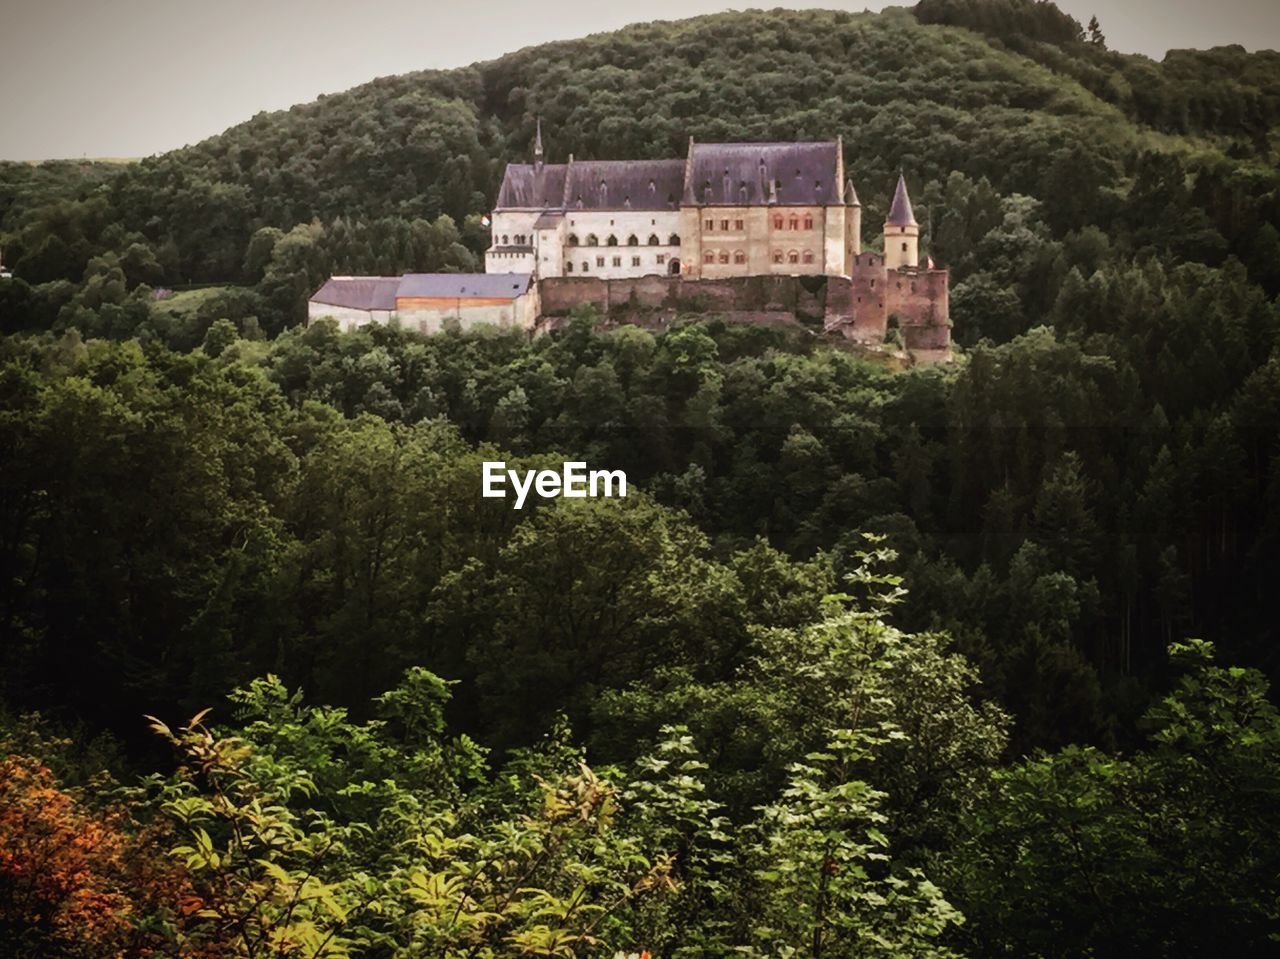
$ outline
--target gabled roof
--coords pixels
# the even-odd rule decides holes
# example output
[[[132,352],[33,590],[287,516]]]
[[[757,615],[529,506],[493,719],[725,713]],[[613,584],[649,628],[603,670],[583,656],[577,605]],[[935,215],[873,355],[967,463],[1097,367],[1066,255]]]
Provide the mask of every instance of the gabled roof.
[[[532,275],[525,273],[495,273],[487,274],[465,273],[434,273],[430,274],[406,274],[399,282],[399,288],[396,293],[397,298],[412,297],[435,298],[485,298],[489,299],[506,298],[514,299],[528,291]]]
[[[895,192],[889,212],[886,218],[886,225],[903,226],[913,226],[917,225],[908,195],[904,176],[900,173]]]
[[[773,203],[785,205],[835,205],[843,202],[843,187],[838,178],[838,142],[770,143],[694,143],[692,147],[690,173],[683,196],[684,203],[700,205],[759,205]]]
[[[616,210],[631,209],[652,211],[677,209],[680,203],[685,163],[682,159],[664,160],[576,161],[568,164],[568,180],[564,195],[565,209],[603,209]]]
[[[560,208],[563,202],[565,178],[568,164],[508,164],[496,203],[496,209],[535,209]]]
[[[310,297],[310,301],[318,304],[364,310],[394,310],[396,293],[401,281],[401,277],[373,277],[335,276],[326,281],[324,285]]]

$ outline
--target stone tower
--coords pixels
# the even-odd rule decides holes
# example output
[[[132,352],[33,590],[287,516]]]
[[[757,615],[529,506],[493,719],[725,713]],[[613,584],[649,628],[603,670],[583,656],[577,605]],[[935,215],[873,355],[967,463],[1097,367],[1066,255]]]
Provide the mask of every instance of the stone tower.
[[[845,202],[848,208],[850,240],[849,247],[852,256],[857,256],[862,252],[861,243],[861,228],[862,208],[852,179],[847,179],[845,186]]]
[[[885,267],[890,270],[906,268],[917,269],[919,264],[918,247],[919,228],[912,211],[904,176],[900,173],[892,203],[884,227],[884,245]]]

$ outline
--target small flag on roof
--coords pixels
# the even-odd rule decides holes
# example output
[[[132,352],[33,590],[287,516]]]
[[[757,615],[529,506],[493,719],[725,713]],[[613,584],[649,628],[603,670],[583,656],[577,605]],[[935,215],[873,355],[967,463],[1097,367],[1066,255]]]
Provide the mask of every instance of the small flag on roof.
[[[481,217],[481,225],[487,228],[491,225],[491,220],[489,216],[485,215]]]

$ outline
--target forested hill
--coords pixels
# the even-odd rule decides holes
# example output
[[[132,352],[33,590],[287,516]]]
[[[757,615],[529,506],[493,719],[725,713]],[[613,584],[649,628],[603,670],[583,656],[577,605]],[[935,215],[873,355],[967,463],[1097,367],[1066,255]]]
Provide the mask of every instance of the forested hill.
[[[476,218],[490,207],[505,162],[527,157],[535,116],[542,115],[551,157],[666,157],[682,155],[689,135],[706,140],[844,138],[846,157],[874,231],[899,165],[907,171],[922,211],[933,211],[935,252],[965,279],[978,237],[947,185],[958,174],[1005,194],[1038,198],[1046,224],[1057,236],[1091,223],[1137,249],[1152,242],[1153,231],[1181,257],[1219,263],[1229,251],[1252,264],[1257,230],[1277,211],[1273,130],[1280,117],[1280,61],[1274,53],[1247,54],[1240,48],[1171,53],[1163,62],[1113,52],[1050,4],[1016,0],[925,0],[918,8],[871,15],[822,11],[733,13],[630,27],[617,32],[535,47],[466,68],[389,77],[282,112],[262,114],[198,145],[144,160],[103,179],[99,168],[65,186],[62,199],[32,195],[30,167],[0,167],[0,232],[8,263],[31,286],[65,280],[70,286],[11,290],[24,309],[5,309],[5,325],[91,327],[102,303],[124,307],[133,288],[197,283],[239,284],[260,296],[229,309],[234,319],[252,313],[271,332],[299,319],[301,298],[327,273],[476,268],[485,238]],[[137,309],[124,316],[111,311],[101,328],[128,333],[147,320]],[[105,289],[78,296],[90,275]]]
[[[1108,52],[1103,31],[1031,0],[925,0],[911,12],[739,12],[547,45],[463,69],[390,78],[239,126],[196,146],[128,165],[0,165],[0,244],[17,277],[0,285],[0,941],[28,959],[497,956],[846,956],[909,959],[1273,957],[1280,929],[1280,715],[1267,682],[1280,676],[1275,597],[1280,558],[1280,197],[1277,55],[1227,48],[1147,59]],[[872,242],[900,164],[932,254],[951,268],[955,363],[895,370],[802,329],[779,329],[682,314],[660,335],[580,310],[554,335],[301,326],[304,299],[328,273],[477,268],[486,237],[480,225],[505,161],[525,156],[539,114],[551,157],[680,156],[687,139],[842,137]],[[481,496],[482,462],[556,468],[569,458],[628,473],[626,499],[510,502]]]

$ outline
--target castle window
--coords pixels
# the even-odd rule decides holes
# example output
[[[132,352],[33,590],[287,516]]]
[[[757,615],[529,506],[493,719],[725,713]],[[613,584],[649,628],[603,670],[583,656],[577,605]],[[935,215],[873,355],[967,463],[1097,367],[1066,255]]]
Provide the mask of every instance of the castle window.
[[[874,289],[876,285],[876,280],[871,278],[870,283],[870,289]],[[874,257],[871,264],[874,265]]]
[[[907,251],[908,245],[905,241],[902,244],[902,251],[905,252]]]
[[[707,251],[704,255],[704,263],[714,263],[715,259],[715,255],[712,251]]]
[[[807,264],[812,264],[814,261],[814,253],[809,250],[804,252],[803,260]]]
[[[784,253],[780,250],[774,250],[773,253],[773,263],[780,264],[784,262]]]
[[[584,260],[581,265],[581,269],[583,273],[589,272],[589,261]]]
[[[792,264],[797,264],[799,261],[799,255],[797,251],[792,250],[788,254],[788,261]]]
[[[780,216],[775,216],[773,222],[774,228],[779,230],[783,229],[784,223],[784,219]]]
[[[616,236],[611,234],[607,239],[606,244],[611,247],[615,247],[619,244]]]
[[[680,237],[676,234],[672,234],[669,238],[668,243],[669,245],[676,246],[680,245]]]
[[[509,239],[507,235],[502,235],[502,245],[509,245]]]
[[[667,254],[660,253],[656,255],[656,261],[658,265],[664,265],[667,259]]]
[[[639,245],[638,238],[633,234],[628,237],[627,246],[635,246]]]
[[[812,216],[806,216],[804,220],[804,228],[807,230],[813,229],[814,223]]]
[[[653,246],[660,245],[660,241],[659,237],[655,234],[651,234],[648,239],[648,245]]]
[[[734,262],[737,264],[746,264],[746,257],[745,252],[741,250],[737,250],[734,254]]]
[[[714,231],[714,219],[707,219],[705,222],[705,229],[708,231]]]
[[[721,251],[719,254],[719,262],[722,264],[726,264],[730,262],[730,257],[728,251]]]
[[[740,231],[744,230],[745,226],[744,220],[738,219],[733,222],[735,222],[735,229]]]
[[[566,273],[572,273],[574,269],[574,265],[572,261],[568,261],[566,264]]]
[[[612,266],[616,267],[620,267],[622,264],[622,258],[619,256],[614,256],[612,259]]]
[[[586,246],[598,246],[599,244],[598,237],[594,233],[587,235],[586,242]]]
[[[729,229],[729,220],[723,219],[721,222],[721,230],[726,231]]]
[[[798,217],[792,216],[789,221],[789,227],[791,230],[795,230],[799,229],[799,221]]]
[[[641,258],[638,256],[633,256],[630,264],[634,267],[639,267],[641,264]]]
[[[597,267],[605,267],[605,257],[599,255],[596,259],[596,263]]]
[[[569,246],[577,246],[579,242],[577,235],[572,233],[567,236],[567,242]]]

